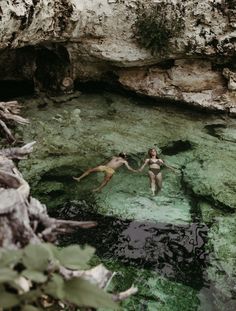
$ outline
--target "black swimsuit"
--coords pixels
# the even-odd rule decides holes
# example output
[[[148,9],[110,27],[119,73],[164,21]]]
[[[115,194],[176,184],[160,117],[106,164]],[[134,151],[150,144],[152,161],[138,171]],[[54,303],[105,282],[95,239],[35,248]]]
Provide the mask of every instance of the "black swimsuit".
[[[156,176],[159,174],[160,170],[160,168],[153,168],[149,167],[149,171],[150,171]],[[153,161],[151,158],[149,161],[149,166],[153,164],[158,164],[158,166],[160,162],[157,158],[157,161]]]

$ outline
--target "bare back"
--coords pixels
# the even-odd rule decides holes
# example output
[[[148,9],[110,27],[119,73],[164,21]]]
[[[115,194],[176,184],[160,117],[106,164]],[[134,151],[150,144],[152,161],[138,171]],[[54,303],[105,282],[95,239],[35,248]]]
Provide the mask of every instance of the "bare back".
[[[113,157],[109,162],[105,164],[106,166],[111,168],[115,170],[116,169],[123,165],[123,164],[127,163],[126,159],[125,161],[124,158],[120,157]]]

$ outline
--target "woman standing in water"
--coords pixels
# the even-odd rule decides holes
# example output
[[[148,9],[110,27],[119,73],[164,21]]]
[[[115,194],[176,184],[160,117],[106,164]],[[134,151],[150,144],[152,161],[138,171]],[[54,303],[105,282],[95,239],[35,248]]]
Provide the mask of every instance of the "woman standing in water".
[[[175,171],[175,169],[165,164],[163,160],[159,158],[157,152],[155,148],[152,148],[148,150],[148,154],[149,158],[144,161],[144,163],[139,170],[141,172],[148,163],[149,166],[148,175],[149,175],[151,191],[154,196],[157,190],[157,194],[161,189],[162,185],[162,174],[160,171],[160,167],[163,166],[164,166],[174,171]]]

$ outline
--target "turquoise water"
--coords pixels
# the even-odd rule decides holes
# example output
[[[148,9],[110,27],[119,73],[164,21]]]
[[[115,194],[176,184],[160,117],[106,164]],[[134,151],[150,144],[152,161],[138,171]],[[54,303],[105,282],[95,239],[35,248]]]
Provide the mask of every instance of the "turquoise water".
[[[61,237],[61,244],[80,243],[89,243],[97,248],[95,263],[101,261],[112,270],[118,272],[111,285],[112,290],[124,290],[133,284],[139,288],[138,294],[123,303],[122,310],[201,311],[230,311],[236,308],[235,292],[236,278],[236,223],[235,208],[236,194],[235,190],[236,152],[235,138],[236,120],[220,115],[208,115],[203,112],[194,112],[171,107],[156,106],[148,101],[107,92],[99,92],[94,94],[73,94],[68,97],[38,98],[31,100],[24,100],[25,114],[31,120],[31,124],[20,131],[26,142],[36,140],[38,145],[29,160],[20,162],[20,168],[32,187],[32,194],[48,206],[50,213],[56,217],[73,219],[98,220],[98,225],[95,229],[80,230],[69,236]],[[101,193],[95,194],[90,191],[102,181],[102,174],[93,174],[77,184],[71,177],[80,174],[88,168],[99,164],[121,151],[127,151],[129,163],[135,168],[140,167],[146,157],[147,148],[156,147],[160,153],[161,158],[171,165],[178,167],[180,174],[174,174],[167,170],[163,170],[164,181],[161,193],[155,197],[151,197],[146,170],[143,174],[133,174],[122,168],[117,171],[111,181]]]

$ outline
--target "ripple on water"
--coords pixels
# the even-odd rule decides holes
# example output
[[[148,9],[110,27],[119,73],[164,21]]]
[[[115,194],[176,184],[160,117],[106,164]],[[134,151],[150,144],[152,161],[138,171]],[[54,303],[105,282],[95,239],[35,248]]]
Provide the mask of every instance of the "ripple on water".
[[[95,220],[99,223],[97,227],[85,231],[80,229],[75,233],[69,236],[63,238],[62,243],[67,244],[74,243],[89,244],[95,247],[99,256],[105,259],[111,259],[118,260],[122,263],[150,269],[165,277],[195,288],[200,288],[208,282],[203,276],[208,263],[208,253],[205,249],[207,238],[208,227],[204,224],[200,223],[193,223],[189,225],[180,226],[164,223],[158,223],[122,220],[112,217],[104,216],[83,211],[83,212],[76,210],[67,203],[58,213],[59,217],[84,220]]]

